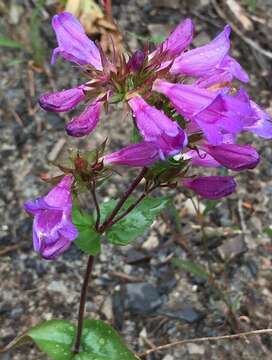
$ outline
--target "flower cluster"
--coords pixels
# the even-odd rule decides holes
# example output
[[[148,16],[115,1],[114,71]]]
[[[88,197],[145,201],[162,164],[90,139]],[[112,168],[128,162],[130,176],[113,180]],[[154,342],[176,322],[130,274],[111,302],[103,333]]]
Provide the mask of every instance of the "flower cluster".
[[[227,26],[210,43],[190,50],[194,29],[192,21],[187,19],[180,23],[167,39],[151,52],[147,47],[143,50],[139,50],[130,56],[115,53],[110,60],[104,53],[101,48],[88,38],[79,22],[70,14],[65,12],[53,17],[52,25],[57,37],[58,47],[53,51],[52,64],[60,57],[77,64],[88,80],[74,88],[44,95],[39,98],[40,105],[45,111],[62,112],[73,110],[81,101],[86,103],[85,109],[68,123],[65,128],[68,135],[76,137],[86,136],[96,128],[103,108],[121,102],[132,115],[132,125],[138,133],[139,141],[103,157],[103,166],[124,165],[135,167],[151,167],[156,163],[173,159],[190,167],[223,167],[235,171],[254,168],[259,163],[259,155],[252,146],[237,144],[237,136],[243,132],[250,132],[266,139],[272,138],[272,121],[269,115],[250,99],[244,88],[236,89],[232,84],[235,79],[247,84],[249,78],[246,72],[234,58],[229,55],[231,27]],[[67,193],[71,187],[71,177],[66,177],[52,192],[61,194],[57,198],[63,197],[62,206],[50,203],[51,195],[25,206],[35,216],[34,237],[36,250],[40,251],[45,257],[52,257],[66,248],[76,235],[75,229],[71,226],[65,235],[62,229],[63,222],[69,221],[70,213],[70,198]],[[187,172],[178,181],[181,185],[194,191],[204,198],[216,199],[229,195],[235,190],[236,184],[232,176],[188,176]],[[46,249],[53,238],[58,248],[57,252],[47,253]],[[42,221],[45,216],[50,220]]]

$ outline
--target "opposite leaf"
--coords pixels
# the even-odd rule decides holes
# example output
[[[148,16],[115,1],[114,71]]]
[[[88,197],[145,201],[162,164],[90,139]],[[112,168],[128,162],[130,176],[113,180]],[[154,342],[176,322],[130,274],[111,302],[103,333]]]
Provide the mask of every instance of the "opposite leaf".
[[[77,227],[79,234],[75,242],[75,243],[81,250],[89,255],[95,256],[99,254],[101,249],[100,235],[96,232],[94,220],[91,215],[81,211],[77,208],[73,208],[73,214],[72,219],[75,226]]]
[[[41,351],[45,352],[53,360],[136,360],[138,359],[126,346],[115,330],[110,326],[99,320],[86,320],[84,323],[81,345],[81,350],[79,354],[75,354],[73,351],[74,341],[76,333],[76,329],[74,325],[64,320],[50,320],[30,329],[27,333],[13,342],[11,346],[9,346],[4,350],[9,350],[31,340],[34,341]]]
[[[146,198],[137,206],[124,218],[110,228],[107,232],[107,238],[110,243],[117,245],[126,245],[134,240],[138,237],[142,235],[152,224],[155,219],[160,213],[164,208],[168,202],[168,199],[164,198],[154,198],[150,197]],[[137,200],[130,197],[118,215],[119,216],[124,211],[132,204]],[[114,203],[110,202],[104,204],[103,209],[103,213],[105,213],[105,208],[110,209]]]

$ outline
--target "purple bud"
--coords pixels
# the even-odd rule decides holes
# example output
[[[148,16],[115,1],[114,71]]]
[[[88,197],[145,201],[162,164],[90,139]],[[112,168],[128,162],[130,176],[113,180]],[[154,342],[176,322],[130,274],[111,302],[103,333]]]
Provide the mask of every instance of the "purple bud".
[[[169,56],[174,57],[178,55],[189,46],[192,40],[194,28],[192,20],[188,18],[183,21],[179,24],[165,41],[152,53],[150,55],[151,58],[161,53],[163,53]]]
[[[230,46],[230,42],[229,38],[231,30],[230,26],[227,25],[221,33],[212,41],[208,44],[194,49],[184,53],[176,58],[170,72],[175,75],[180,74],[184,74],[195,77],[208,75],[206,74],[212,71],[219,66],[227,54],[229,50]]]
[[[54,112],[63,112],[68,111],[72,109],[77,106],[78,103],[82,101],[85,97],[85,95],[84,90],[80,87],[76,87],[78,88],[74,88],[66,90],[60,91],[62,92],[49,93],[42,95],[39,99],[39,103],[42,108],[47,111]]]
[[[98,70],[102,70],[103,69],[101,61],[100,53],[94,42],[89,39],[85,33],[83,28],[79,21],[71,14],[67,12],[62,13],[54,16],[52,20],[52,26],[55,31],[58,43],[58,47],[54,51],[52,56],[51,63],[55,63],[56,59],[59,55],[65,59],[76,63],[80,65],[86,65],[90,64]]]
[[[191,160],[190,163],[192,166],[198,166],[202,167],[215,168],[220,166],[220,164],[211,156],[205,152],[199,149],[198,151],[192,150],[189,151],[183,154],[183,155],[185,159],[189,159]]]
[[[129,70],[133,72],[138,72],[142,67],[144,63],[145,57],[145,53],[141,50],[137,50],[132,56],[129,60],[127,65],[128,69]]]
[[[160,159],[159,151],[157,146],[151,143],[145,142],[130,145],[120,150],[107,155],[104,158],[104,164],[111,164],[126,165],[134,167],[139,167],[151,165]]]
[[[39,198],[34,201],[29,201],[25,203],[24,207],[26,211],[34,216],[33,229],[33,240],[34,250],[38,252],[46,259],[55,259],[70,247],[72,241],[78,236],[78,232],[71,219],[72,203],[71,189],[73,182],[73,178],[70,174],[63,178],[61,182],[50,191],[46,196]]]
[[[206,145],[202,145],[202,148],[208,153],[217,161],[222,165],[227,168],[236,171],[247,169],[252,169],[256,167],[260,159],[259,155],[255,149],[249,145],[227,144],[222,144],[218,146]]]
[[[212,200],[220,199],[233,193],[236,187],[236,183],[232,176],[201,176],[190,179],[186,179],[182,180],[183,185],[188,188],[192,190],[204,198]]]
[[[177,122],[173,121],[166,116],[163,112],[148,104],[139,96],[136,96],[129,100],[129,104],[133,111],[134,115],[136,119],[137,126],[139,130],[145,141],[152,142],[157,145],[161,149],[162,157],[167,156],[174,155],[181,151],[183,147],[187,145],[187,137],[185,133],[179,126]]]
[[[103,102],[96,100],[96,101],[88,105],[82,113],[78,116],[72,119],[66,126],[66,131],[68,135],[76,137],[81,137],[90,134],[95,128],[96,127],[99,120],[100,113]]]

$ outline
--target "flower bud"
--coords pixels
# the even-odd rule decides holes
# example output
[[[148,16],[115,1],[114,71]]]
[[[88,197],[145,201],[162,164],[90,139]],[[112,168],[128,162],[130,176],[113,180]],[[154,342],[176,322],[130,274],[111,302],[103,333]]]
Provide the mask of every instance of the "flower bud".
[[[214,200],[222,198],[234,192],[236,187],[236,183],[232,176],[201,176],[190,179],[186,179],[182,180],[183,185],[188,188],[192,190],[204,198]]]
[[[80,87],[76,87],[78,88],[74,88],[66,90],[60,91],[62,92],[49,93],[42,95],[39,99],[39,103],[42,108],[47,111],[54,112],[63,112],[68,111],[72,109],[77,106],[79,102],[80,102],[85,98],[85,94],[82,88]]]
[[[120,150],[107,155],[104,158],[104,163],[105,165],[109,164],[113,164],[126,165],[134,167],[141,167],[150,165],[159,160],[160,156],[159,155],[159,151],[156,145],[146,142],[143,142],[135,144],[130,145]]]
[[[223,166],[234,171],[240,171],[246,169],[252,169],[256,167],[260,159],[259,155],[255,149],[249,145],[227,144],[222,144],[217,146],[207,145],[203,145],[202,148]]]
[[[99,101],[95,101],[87,106],[82,113],[78,116],[73,118],[66,126],[66,132],[71,136],[77,137],[81,137],[90,134],[95,128],[96,127],[99,120],[100,113],[103,102]]]

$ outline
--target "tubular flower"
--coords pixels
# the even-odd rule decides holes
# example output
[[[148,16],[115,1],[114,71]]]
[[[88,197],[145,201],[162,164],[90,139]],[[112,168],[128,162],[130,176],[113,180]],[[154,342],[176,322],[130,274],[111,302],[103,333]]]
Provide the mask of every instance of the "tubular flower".
[[[51,63],[55,63],[57,57],[60,56],[66,60],[74,62],[80,65],[91,65],[98,70],[102,70],[102,66],[100,54],[98,49],[94,43],[89,39],[85,33],[83,28],[79,21],[75,18],[71,14],[67,12],[62,13],[54,16],[52,20],[52,26],[56,34],[58,45],[58,47],[54,49],[51,61]]]
[[[147,104],[140,96],[133,97],[128,103],[133,111],[136,120],[137,126],[139,130],[145,141],[153,142],[155,144],[160,148],[162,155],[162,159],[165,156],[174,155],[181,151],[183,147],[187,145],[187,137],[184,131],[180,128],[178,124],[170,119],[161,111]]]
[[[30,201],[26,202],[24,207],[27,212],[34,216],[33,231],[33,240],[34,250],[38,252],[46,259],[54,259],[58,257],[70,247],[72,241],[77,237],[78,233],[76,228],[73,224],[71,220],[72,202],[71,189],[73,182],[73,176],[68,175],[63,178],[61,182],[50,191],[46,196],[39,198],[34,201]]]
[[[54,112],[63,112],[71,110],[77,106],[85,97],[84,89],[82,87],[78,87],[72,89],[64,90],[60,92],[50,93],[42,95],[39,99],[39,103],[42,108],[47,111]]]
[[[126,165],[134,167],[139,167],[148,166],[152,164],[160,159],[159,150],[157,146],[149,142],[140,142],[142,143],[133,144],[123,148],[120,150],[112,153],[105,156],[103,160],[104,164],[111,164]]]
[[[200,176],[190,179],[183,179],[182,184],[186,187],[192,190],[204,198],[212,200],[220,199],[231,194],[235,191],[236,187],[236,183],[232,176]]]
[[[184,51],[191,44],[193,37],[194,26],[192,20],[188,18],[181,22],[169,36],[166,40],[161,43],[155,51],[150,54],[151,58],[162,53],[170,57],[174,57],[180,55],[182,51]]]
[[[96,101],[88,105],[82,113],[78,116],[73,118],[66,126],[66,130],[67,134],[75,137],[79,137],[90,134],[95,128],[96,127],[99,120],[99,118],[103,102],[98,99]]]
[[[175,75],[179,74],[183,74],[195,77],[204,76],[209,72],[220,65],[227,54],[230,48],[230,42],[229,38],[231,30],[230,26],[228,24],[224,29],[212,42],[208,44],[194,49],[184,53],[179,56],[175,59],[170,71]]]
[[[227,168],[235,171],[239,171],[247,169],[252,169],[256,167],[260,159],[259,155],[255,149],[249,145],[227,144],[222,144],[218,146],[207,145],[203,145],[202,148],[218,162],[222,165]]]

